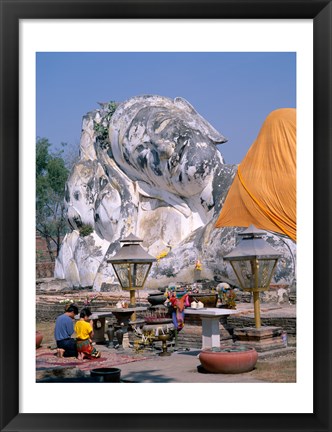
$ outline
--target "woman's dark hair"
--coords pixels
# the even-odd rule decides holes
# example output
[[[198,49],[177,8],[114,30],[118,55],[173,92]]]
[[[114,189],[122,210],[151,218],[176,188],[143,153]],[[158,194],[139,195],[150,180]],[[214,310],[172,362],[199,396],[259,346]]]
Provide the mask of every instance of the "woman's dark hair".
[[[90,309],[88,308],[83,308],[80,313],[80,318],[88,317],[92,315],[92,313]]]
[[[78,313],[78,307],[76,305],[72,304],[70,305],[66,308],[65,312],[74,312],[76,316]]]

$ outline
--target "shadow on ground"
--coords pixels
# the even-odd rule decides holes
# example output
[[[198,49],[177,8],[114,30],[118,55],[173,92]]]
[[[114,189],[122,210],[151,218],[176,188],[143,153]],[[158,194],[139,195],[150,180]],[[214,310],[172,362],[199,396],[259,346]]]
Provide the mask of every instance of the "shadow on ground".
[[[154,370],[144,370],[142,371],[134,371],[126,373],[122,380],[125,382],[133,382],[137,383],[142,382],[148,383],[146,382],[156,383],[160,382],[164,383],[169,382],[175,382],[176,380],[165,375],[161,374]]]
[[[201,350],[197,349],[199,350],[191,350],[179,351],[175,351],[174,354],[179,355],[184,355],[195,356],[197,357],[201,351]]]

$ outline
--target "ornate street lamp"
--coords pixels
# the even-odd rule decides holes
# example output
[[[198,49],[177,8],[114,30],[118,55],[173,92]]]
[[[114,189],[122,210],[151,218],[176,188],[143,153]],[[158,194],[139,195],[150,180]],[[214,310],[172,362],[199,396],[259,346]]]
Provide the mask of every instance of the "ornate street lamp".
[[[152,264],[156,259],[147,253],[139,244],[144,241],[131,234],[127,237],[119,242],[124,244],[121,249],[114,256],[107,260],[108,263],[111,263],[123,290],[130,291],[130,303],[129,307],[136,307],[135,295],[135,291],[143,288]]]
[[[271,282],[272,276],[279,258],[282,254],[277,251],[268,244],[262,237],[266,232],[258,230],[255,226],[250,225],[246,230],[238,234],[242,238],[234,250],[224,257],[224,261],[229,261],[236,275],[242,289],[253,293],[254,304],[255,326],[258,330],[261,326],[260,311],[260,304],[259,293],[268,290]]]

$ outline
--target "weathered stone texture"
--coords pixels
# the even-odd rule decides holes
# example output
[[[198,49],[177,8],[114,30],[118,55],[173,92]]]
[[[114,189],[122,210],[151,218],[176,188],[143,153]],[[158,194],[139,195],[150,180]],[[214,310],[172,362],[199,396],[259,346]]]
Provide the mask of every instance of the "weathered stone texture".
[[[73,169],[66,186],[66,202],[68,219],[73,231],[64,238],[55,269],[55,277],[66,279],[74,288],[91,286],[97,291],[103,287],[116,285],[117,280],[107,261],[120,247],[119,240],[131,232],[145,240],[143,246],[156,258],[162,251],[168,254],[153,267],[147,285],[150,289],[165,286],[172,282],[191,283],[195,281],[194,268],[197,258],[204,264],[201,274],[202,279],[211,280],[235,279],[229,266],[221,258],[235,246],[237,228],[214,229],[215,222],[237,170],[236,165],[226,165],[216,145],[227,141],[183,98],[170,99],[165,97],[144,95],[132,98],[118,106],[110,119],[104,107],[87,114],[83,119],[80,147],[80,159]],[[285,254],[276,272],[276,282],[289,284],[294,280],[295,258],[295,245],[290,241],[268,234],[268,241]],[[91,225],[94,233],[86,237],[80,237],[79,230],[84,225]],[[104,128],[107,134],[100,135],[100,128]]]

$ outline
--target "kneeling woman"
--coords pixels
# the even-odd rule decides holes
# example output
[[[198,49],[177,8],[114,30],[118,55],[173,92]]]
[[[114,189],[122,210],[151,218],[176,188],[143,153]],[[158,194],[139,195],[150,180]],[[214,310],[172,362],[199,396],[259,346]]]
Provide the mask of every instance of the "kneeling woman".
[[[76,322],[75,328],[77,343],[78,358],[82,360],[82,359],[87,358],[99,358],[101,355],[99,351],[92,345],[93,329],[93,321],[89,319],[92,314],[90,308],[84,308],[80,313],[80,320]]]

